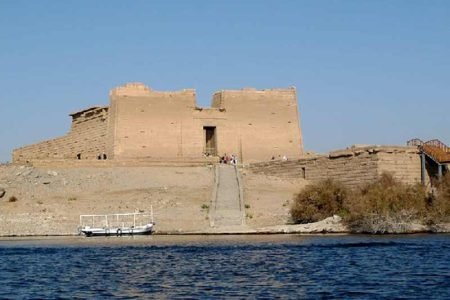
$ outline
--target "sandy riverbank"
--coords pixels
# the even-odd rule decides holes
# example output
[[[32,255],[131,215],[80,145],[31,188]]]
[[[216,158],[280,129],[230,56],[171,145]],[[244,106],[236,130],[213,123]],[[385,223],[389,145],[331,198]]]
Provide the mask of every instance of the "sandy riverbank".
[[[79,214],[99,214],[124,213],[137,211],[148,212],[153,206],[156,234],[265,234],[288,233],[344,233],[349,232],[338,217],[331,217],[314,224],[286,225],[289,221],[289,210],[293,196],[308,183],[303,179],[293,180],[251,173],[246,170],[241,171],[244,187],[246,225],[238,227],[210,228],[208,211],[214,184],[214,171],[212,167],[126,167],[104,168],[60,168],[50,169],[25,166],[0,165],[0,187],[5,189],[6,193],[0,200],[0,236],[19,236],[74,235],[78,234]],[[411,227],[411,232],[450,232],[450,224],[434,228],[416,224]],[[13,196],[17,201],[10,201]]]
[[[213,182],[212,169],[205,167],[181,168],[159,167],[129,168],[91,168],[47,169],[13,166],[1,166],[0,171],[0,184],[6,186],[7,194],[0,200],[0,235],[68,235],[77,233],[80,214],[100,214],[142,211],[149,212],[152,205],[159,231],[198,230],[209,225],[206,212],[200,208],[209,201]],[[13,196],[18,199],[14,203],[8,200]]]
[[[149,212],[153,206],[156,233],[215,233],[209,226],[208,211],[214,182],[214,172],[212,167],[126,167],[104,168],[36,168],[27,166],[1,165],[0,170],[0,186],[6,190],[6,194],[0,200],[0,236],[67,235],[77,234],[80,214],[100,214],[142,211]],[[231,228],[222,230],[232,232],[256,232],[259,228],[286,224],[289,216],[289,206],[293,195],[307,183],[303,180],[284,180],[274,177],[254,174],[242,171],[246,209],[246,227],[238,230]],[[10,202],[11,197],[16,197],[16,201]]]

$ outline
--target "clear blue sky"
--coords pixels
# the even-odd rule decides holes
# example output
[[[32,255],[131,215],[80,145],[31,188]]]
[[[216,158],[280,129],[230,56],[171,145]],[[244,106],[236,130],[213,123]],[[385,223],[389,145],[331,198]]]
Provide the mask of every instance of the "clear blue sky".
[[[108,104],[108,92],[112,87],[131,81],[143,82],[157,90],[196,88],[199,105],[208,106],[214,90],[247,87],[265,88],[297,86],[305,149],[322,152],[357,144],[402,144],[413,136],[425,139],[439,138],[450,145],[450,1],[164,1],[12,1],[0,0],[0,162],[10,160],[12,148],[65,134],[70,126],[69,113],[96,104]]]

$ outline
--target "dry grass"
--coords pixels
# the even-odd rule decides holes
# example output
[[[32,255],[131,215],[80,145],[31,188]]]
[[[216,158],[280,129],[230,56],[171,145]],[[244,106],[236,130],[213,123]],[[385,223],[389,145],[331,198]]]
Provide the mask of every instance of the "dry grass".
[[[349,213],[345,218],[345,220],[352,231],[361,232],[381,233],[388,232],[404,232],[405,230],[399,225],[414,222],[420,222],[427,216],[428,212],[427,208],[428,196],[424,188],[418,184],[414,186],[403,184],[396,180],[390,174],[382,174],[382,176],[375,182],[352,192],[350,197],[345,200],[344,206],[348,209]]]
[[[429,200],[428,208],[429,212],[429,216],[430,220],[428,220],[429,223],[450,222],[450,173],[448,173],[439,181],[435,182],[436,189],[433,192]]]
[[[336,214],[341,215],[346,223],[353,232],[384,233],[399,233],[408,232],[411,224],[416,223],[428,224],[429,225],[449,221],[450,215],[450,173],[436,184],[436,189],[430,194],[420,185],[406,185],[396,180],[389,174],[382,174],[378,180],[359,189],[351,190],[330,179],[310,185],[297,195],[291,208],[291,217],[295,223],[306,223],[318,221]]]
[[[353,232],[364,233],[382,234],[385,233],[408,233],[412,228],[413,223],[416,223],[415,215],[415,211],[409,211],[405,210],[397,213],[392,213],[387,215],[375,214],[365,215],[367,216],[360,215],[360,217],[355,217],[350,221],[349,219],[345,219],[347,224]]]

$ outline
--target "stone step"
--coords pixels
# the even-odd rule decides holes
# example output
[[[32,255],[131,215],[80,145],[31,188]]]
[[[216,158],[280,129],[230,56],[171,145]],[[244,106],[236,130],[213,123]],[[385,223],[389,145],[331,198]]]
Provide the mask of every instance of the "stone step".
[[[233,226],[243,225],[243,217],[239,182],[237,172],[234,166],[228,165],[219,165],[217,192],[215,201],[214,220],[214,227]]]

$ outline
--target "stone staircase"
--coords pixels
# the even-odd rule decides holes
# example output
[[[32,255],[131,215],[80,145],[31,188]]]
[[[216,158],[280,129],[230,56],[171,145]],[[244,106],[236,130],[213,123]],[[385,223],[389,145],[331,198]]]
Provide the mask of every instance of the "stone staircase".
[[[211,226],[217,228],[221,228],[240,227],[245,225],[243,201],[242,196],[242,186],[239,177],[237,168],[231,165],[218,165],[216,175],[217,176],[216,180],[215,199],[213,199],[213,212],[211,222]]]

